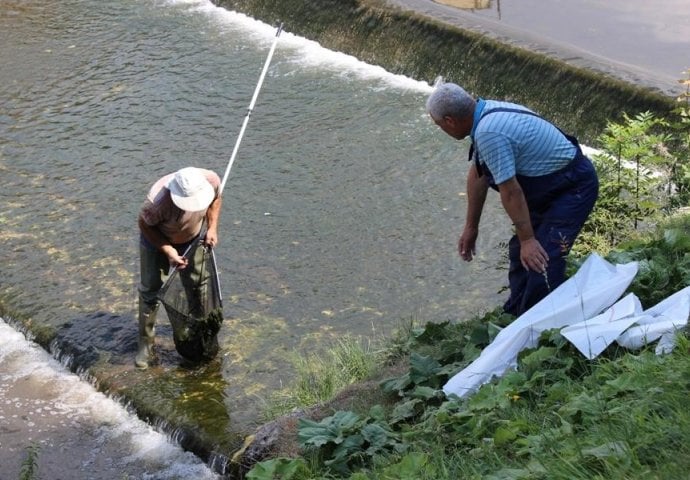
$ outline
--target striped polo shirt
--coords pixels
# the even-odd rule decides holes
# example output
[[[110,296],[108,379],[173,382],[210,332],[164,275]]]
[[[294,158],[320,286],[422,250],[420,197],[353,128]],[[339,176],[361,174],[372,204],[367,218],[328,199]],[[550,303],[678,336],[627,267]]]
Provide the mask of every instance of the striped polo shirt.
[[[482,118],[483,114],[495,108],[509,108],[532,112],[522,105],[506,102],[478,99],[471,134],[479,162],[487,166],[497,185],[509,180],[517,174],[532,177],[545,175],[563,168],[575,157],[576,147],[552,124],[540,117],[514,112],[494,112]]]

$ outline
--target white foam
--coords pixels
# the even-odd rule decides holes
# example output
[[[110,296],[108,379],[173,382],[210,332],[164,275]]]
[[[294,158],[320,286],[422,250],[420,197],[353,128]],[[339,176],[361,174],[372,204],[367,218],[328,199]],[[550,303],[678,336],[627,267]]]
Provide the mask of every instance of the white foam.
[[[406,76],[392,73],[379,66],[372,65],[362,61],[353,56],[338,52],[322,47],[319,43],[293,34],[285,30],[280,34],[279,47],[283,52],[284,59],[290,54],[289,61],[298,63],[303,67],[316,67],[333,71],[346,78],[352,78],[356,80],[376,80],[382,83],[381,88],[395,88],[426,93],[431,92],[432,86],[425,82],[416,80]],[[203,13],[220,25],[228,25],[242,28],[254,42],[267,44],[273,43],[278,27],[272,26],[235,11],[231,11],[215,5],[208,0],[166,0],[167,5],[187,6],[190,13]]]
[[[113,399],[96,390],[93,386],[68,370],[38,345],[27,340],[23,334],[15,330],[0,317],[0,363],[3,372],[1,384],[4,392],[11,383],[21,382],[32,385],[33,391],[40,392],[41,399],[35,400],[20,398],[2,398],[2,404],[21,407],[30,419],[29,426],[37,426],[43,416],[62,416],[61,424],[83,429],[85,425],[93,425],[93,442],[98,445],[116,441],[118,449],[130,454],[117,459],[125,464],[136,462],[148,465],[144,478],[168,479],[173,478],[217,479],[217,477],[201,460],[172,442],[166,435],[155,430]],[[0,418],[3,418],[3,408],[0,404]]]

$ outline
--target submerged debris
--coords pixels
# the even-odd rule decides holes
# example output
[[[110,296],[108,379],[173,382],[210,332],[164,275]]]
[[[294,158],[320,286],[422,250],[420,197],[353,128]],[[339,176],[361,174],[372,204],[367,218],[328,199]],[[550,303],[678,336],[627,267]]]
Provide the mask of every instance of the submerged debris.
[[[177,352],[186,359],[193,362],[204,362],[212,360],[219,352],[218,333],[223,321],[223,312],[221,307],[213,310],[204,317],[198,319],[186,317],[181,319],[174,320],[170,318],[173,328],[173,338]]]

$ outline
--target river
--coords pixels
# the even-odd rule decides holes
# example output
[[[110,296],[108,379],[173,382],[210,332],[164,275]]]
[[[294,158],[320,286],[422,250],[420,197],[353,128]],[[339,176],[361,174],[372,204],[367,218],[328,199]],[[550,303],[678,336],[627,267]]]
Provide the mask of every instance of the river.
[[[319,352],[343,336],[383,341],[405,322],[459,320],[494,307],[502,300],[504,249],[510,229],[493,195],[486,212],[476,260],[466,264],[457,257],[456,242],[463,222],[466,147],[441,134],[423,112],[429,84],[398,76],[283,31],[225,190],[217,254],[225,305],[219,360],[201,370],[189,371],[175,353],[164,314],[158,325],[161,365],[144,373],[134,369],[136,287],[138,263],[136,217],[147,189],[158,177],[191,164],[224,172],[276,28],[202,1],[123,0],[111,3],[92,0],[0,1],[0,96],[3,100],[0,115],[0,298],[4,306],[34,328],[55,327],[62,342],[52,353],[74,367],[88,368],[105,390],[130,394],[138,406],[187,424],[230,434],[254,425],[264,400],[292,379],[291,356]]]

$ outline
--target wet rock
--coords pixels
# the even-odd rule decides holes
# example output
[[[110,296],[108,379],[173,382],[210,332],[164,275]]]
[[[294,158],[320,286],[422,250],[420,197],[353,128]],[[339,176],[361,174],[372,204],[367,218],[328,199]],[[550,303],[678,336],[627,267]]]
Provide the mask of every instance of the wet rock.
[[[295,457],[299,455],[299,449],[296,444],[297,426],[299,419],[309,416],[309,412],[299,410],[279,418],[262,426],[253,434],[246,437],[243,445],[233,456],[231,462],[236,466],[238,475],[242,478],[257,463],[263,460],[280,456]]]
[[[51,348],[61,361],[74,370],[88,369],[100,361],[107,359],[109,363],[119,365],[131,363],[131,359],[136,349],[137,335],[137,325],[135,319],[131,317],[116,315],[105,312],[98,312],[81,317],[78,317],[67,322],[58,330],[51,344]]]

